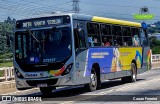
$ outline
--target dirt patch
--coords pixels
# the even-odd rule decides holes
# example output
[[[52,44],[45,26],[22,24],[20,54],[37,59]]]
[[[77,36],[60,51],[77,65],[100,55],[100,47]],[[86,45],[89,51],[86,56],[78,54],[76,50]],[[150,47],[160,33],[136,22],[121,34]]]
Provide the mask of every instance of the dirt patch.
[[[11,92],[17,91],[15,82],[13,81],[8,81],[6,82],[1,82],[0,85],[0,94],[3,94]]]

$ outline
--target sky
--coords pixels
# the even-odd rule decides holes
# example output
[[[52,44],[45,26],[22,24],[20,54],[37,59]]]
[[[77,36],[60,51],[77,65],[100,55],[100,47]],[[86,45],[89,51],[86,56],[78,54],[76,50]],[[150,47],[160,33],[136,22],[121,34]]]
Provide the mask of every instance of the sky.
[[[80,13],[83,14],[101,16],[111,18],[115,18],[120,19],[133,21],[140,22],[144,22],[141,20],[136,20],[133,18],[133,14],[138,14],[140,9],[141,8],[145,6],[148,7],[149,11],[150,14],[154,14],[155,16],[156,17],[152,20],[146,20],[144,21],[150,24],[151,24],[159,20],[160,20],[160,0],[79,0]],[[64,12],[72,12],[72,0],[0,0],[0,22],[4,21],[9,15],[11,18],[15,18],[16,20],[26,18],[32,17],[33,15],[37,15],[49,13],[57,11]]]

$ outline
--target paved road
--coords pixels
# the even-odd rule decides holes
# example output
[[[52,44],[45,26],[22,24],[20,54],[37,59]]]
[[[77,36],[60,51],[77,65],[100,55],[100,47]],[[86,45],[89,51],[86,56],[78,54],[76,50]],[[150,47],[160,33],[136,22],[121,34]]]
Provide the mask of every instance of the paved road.
[[[118,104],[123,103],[121,104],[126,103],[126,104],[131,103],[135,104],[140,103],[156,104],[158,103],[160,104],[160,73],[160,69],[154,69],[139,75],[138,76],[138,81],[134,83],[122,83],[119,79],[117,80],[108,81],[102,84],[102,88],[99,90],[92,92],[87,92],[83,86],[75,87],[69,88],[71,87],[64,88],[60,88],[54,91],[53,91],[52,95],[48,96],[44,96],[37,90],[30,92],[31,91],[25,92],[20,92],[16,95],[23,95],[23,97],[29,96],[32,97],[40,97],[42,98],[42,102],[33,102],[31,103],[41,104],[43,103],[48,104],[59,103],[63,104],[78,103],[82,104],[87,103],[99,103],[103,104],[106,103],[114,103]],[[28,104],[31,102],[22,102]],[[159,101],[155,101],[155,100],[159,100]],[[137,100],[139,101],[134,101]]]

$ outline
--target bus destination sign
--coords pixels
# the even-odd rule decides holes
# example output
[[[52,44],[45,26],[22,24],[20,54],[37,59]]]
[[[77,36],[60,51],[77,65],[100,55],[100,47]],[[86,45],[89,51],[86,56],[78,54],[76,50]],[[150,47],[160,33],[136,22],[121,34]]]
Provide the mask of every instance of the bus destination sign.
[[[37,27],[48,26],[55,25],[59,25],[67,23],[71,22],[70,21],[70,20],[69,16],[64,16],[62,17],[58,17],[54,18],[56,17],[51,17],[41,18],[33,19],[25,20],[17,21],[16,26],[16,28],[32,28]]]
[[[34,21],[30,22],[32,21],[24,22],[22,24],[23,29],[24,28],[31,27],[35,27],[49,25],[55,25],[62,24],[62,19],[53,19],[51,20],[44,20]]]

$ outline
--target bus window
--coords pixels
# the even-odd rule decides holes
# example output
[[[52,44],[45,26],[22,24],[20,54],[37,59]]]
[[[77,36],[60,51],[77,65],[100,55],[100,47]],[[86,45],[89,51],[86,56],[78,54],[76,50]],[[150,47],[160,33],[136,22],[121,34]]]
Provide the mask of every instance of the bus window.
[[[86,48],[85,39],[85,37],[83,33],[85,32],[83,31],[84,32],[80,35],[79,36],[78,29],[74,29],[74,34],[75,44],[75,48],[76,50],[80,48],[81,49],[82,48]]]
[[[113,36],[114,46],[122,46],[123,44],[122,38],[121,27],[119,26],[113,26],[112,29]]]
[[[80,48],[86,48],[86,44],[85,41],[84,30],[81,30],[84,32],[80,33],[82,34],[77,36],[79,36],[79,44]]]
[[[16,52],[15,50],[16,57],[17,59],[21,59],[22,57],[22,51],[23,53],[22,48],[21,40],[23,40],[21,38],[23,37],[21,35],[17,35],[16,38],[17,43],[16,44]]]
[[[132,46],[132,41],[131,32],[129,27],[124,27],[122,28],[123,32],[123,46]]]
[[[25,59],[27,57],[26,48],[26,35],[23,35],[23,45],[24,57]]]
[[[101,27],[101,31],[102,41],[102,46],[112,46],[113,45],[112,42],[111,27],[108,25],[103,25],[102,23]]]
[[[133,46],[140,46],[140,42],[139,31],[137,28],[133,28],[131,29],[132,33],[132,38]]]
[[[22,47],[21,40],[21,35],[18,35],[18,50],[21,51],[22,51]]]
[[[140,35],[141,45],[144,46],[148,46],[147,35],[145,30],[141,29],[140,30]]]
[[[88,34],[88,38],[89,44],[91,47],[100,46],[101,46],[101,40],[99,32],[99,24],[93,23],[89,23],[87,24]]]

